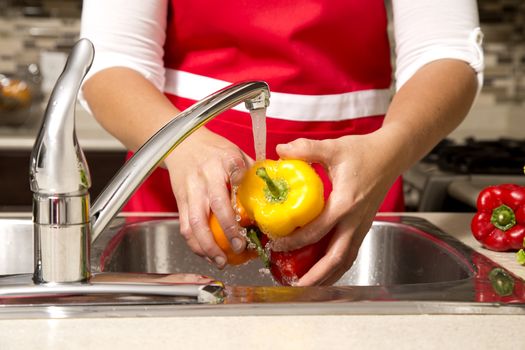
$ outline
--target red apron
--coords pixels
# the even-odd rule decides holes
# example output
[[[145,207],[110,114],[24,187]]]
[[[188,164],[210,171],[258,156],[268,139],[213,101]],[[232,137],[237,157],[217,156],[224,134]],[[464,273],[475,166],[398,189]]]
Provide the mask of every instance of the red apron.
[[[246,2],[231,0],[218,1],[196,0],[170,0],[164,59],[166,70],[166,94],[178,109],[184,110],[200,99],[229,83],[247,80],[265,80],[271,89],[270,107],[267,112],[267,158],[276,159],[276,144],[286,143],[301,137],[318,140],[336,138],[346,135],[370,133],[381,126],[388,103],[386,95],[391,84],[390,51],[386,28],[387,18],[383,0],[354,1],[322,0],[299,1],[283,0],[257,0]],[[167,170],[157,169],[145,182],[125,206],[124,211],[176,211],[176,203],[171,191]],[[254,152],[251,119],[248,113],[231,109],[210,121],[206,127],[232,141],[253,158]],[[379,211],[402,211],[404,206],[401,177],[393,184]],[[325,178],[329,193],[331,187]]]

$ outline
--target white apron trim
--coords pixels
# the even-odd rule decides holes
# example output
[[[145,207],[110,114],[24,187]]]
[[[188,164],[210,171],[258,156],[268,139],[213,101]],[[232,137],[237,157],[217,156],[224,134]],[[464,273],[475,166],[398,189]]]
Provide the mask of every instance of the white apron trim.
[[[386,114],[389,105],[391,94],[389,89],[378,89],[374,90],[364,90],[339,94],[321,95],[304,95],[275,92],[271,92],[270,103],[267,112],[268,117],[286,120],[307,122],[312,121],[339,121]],[[173,95],[193,100],[199,100],[232,83],[200,75],[172,69],[166,69],[166,79],[164,91]],[[240,104],[233,109],[246,112],[244,104]]]

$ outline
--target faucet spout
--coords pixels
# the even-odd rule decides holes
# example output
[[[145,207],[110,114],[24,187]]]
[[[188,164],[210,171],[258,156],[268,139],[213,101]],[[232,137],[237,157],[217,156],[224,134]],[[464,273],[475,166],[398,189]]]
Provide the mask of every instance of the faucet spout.
[[[33,213],[35,252],[35,268],[32,280],[38,284],[53,283],[86,282],[90,276],[90,245],[108,225],[121,208],[142,182],[169,153],[194,131],[221,113],[243,102],[249,111],[265,108],[269,105],[269,88],[265,82],[257,81],[234,84],[203,99],[175,117],[148,140],[125,164],[110,182],[90,209],[89,188],[91,183],[88,166],[76,136],[74,114],[76,99],[82,81],[91,65],[94,55],[93,45],[86,39],[81,39],[73,48],[65,67],[54,88],[31,156],[30,169],[30,183],[33,194]]]
[[[248,110],[265,109],[269,104],[270,91],[268,85],[261,81],[253,81],[234,84],[219,91],[205,98],[179,114],[156,133],[130,158],[98,197],[91,209],[92,229],[91,241],[94,242],[100,234],[107,226],[111,220],[145,179],[166,156],[194,131],[221,113],[243,102]]]

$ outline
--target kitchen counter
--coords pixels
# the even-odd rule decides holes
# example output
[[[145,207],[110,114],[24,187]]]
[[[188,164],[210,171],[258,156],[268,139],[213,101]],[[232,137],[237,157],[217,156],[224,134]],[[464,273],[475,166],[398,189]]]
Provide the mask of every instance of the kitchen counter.
[[[0,320],[0,350],[38,348],[63,349],[88,348],[137,349],[152,348],[199,348],[232,349],[236,348],[261,349],[279,348],[294,349],[321,349],[376,348],[388,346],[397,349],[440,349],[447,348],[470,349],[519,348],[523,347],[522,339],[525,321],[525,315],[479,315],[473,314],[455,315],[353,315],[349,313],[340,315],[260,316],[226,316],[222,317],[200,316],[180,316],[121,318],[33,319]],[[495,253],[481,248],[471,235],[469,225],[472,214],[428,213],[408,213],[424,218],[502,265],[520,277],[525,279],[525,268],[515,262],[513,253]]]

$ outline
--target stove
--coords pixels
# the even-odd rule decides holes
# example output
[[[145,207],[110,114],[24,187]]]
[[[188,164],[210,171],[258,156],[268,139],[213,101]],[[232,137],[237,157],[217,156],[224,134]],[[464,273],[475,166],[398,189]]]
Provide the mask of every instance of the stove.
[[[464,212],[475,211],[477,194],[486,186],[507,183],[513,183],[525,185],[525,175],[523,174],[525,162],[525,140],[510,139],[504,138],[492,140],[478,140],[474,138],[469,138],[460,143],[447,138],[441,142],[421,161],[404,174],[404,185],[405,199],[408,211],[433,211]]]

